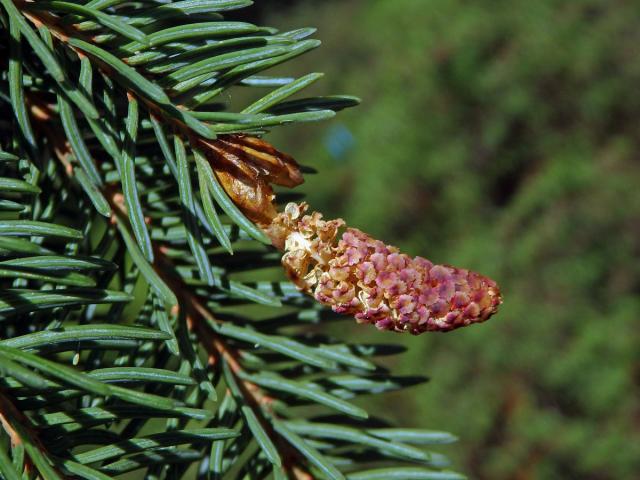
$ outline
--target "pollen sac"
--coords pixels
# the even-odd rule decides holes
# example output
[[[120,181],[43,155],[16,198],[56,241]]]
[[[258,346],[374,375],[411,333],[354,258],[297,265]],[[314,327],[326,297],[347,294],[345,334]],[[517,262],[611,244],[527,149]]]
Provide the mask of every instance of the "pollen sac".
[[[343,220],[323,220],[322,215],[316,212],[306,216],[307,205],[290,203],[273,221],[267,230],[275,245],[285,251],[282,262],[288,275],[298,288],[313,296],[320,302],[329,306],[336,312],[354,316],[358,322],[374,324],[378,329],[419,334],[428,331],[448,331],[474,323],[483,322],[496,312],[502,300],[497,284],[489,278],[468,270],[442,265],[436,265],[421,256],[413,258],[355,228],[346,228],[338,239],[339,230],[345,225]]]

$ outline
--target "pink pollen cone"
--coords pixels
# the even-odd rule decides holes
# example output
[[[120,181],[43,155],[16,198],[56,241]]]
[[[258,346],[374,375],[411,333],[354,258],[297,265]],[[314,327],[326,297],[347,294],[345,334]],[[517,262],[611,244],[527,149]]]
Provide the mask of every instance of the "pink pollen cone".
[[[444,265],[434,265],[428,260],[421,257],[412,258],[397,249],[371,237],[357,229],[347,228],[337,242],[338,230],[346,224],[342,219],[324,221],[318,211],[306,216],[307,204],[290,203],[266,229],[275,246],[285,251],[282,262],[288,275],[298,288],[313,296],[320,302],[331,307],[334,311],[354,316],[359,323],[371,323],[379,329],[418,334],[428,331],[445,332],[464,326],[485,321],[496,312],[502,300],[498,286],[493,280],[472,271]]]

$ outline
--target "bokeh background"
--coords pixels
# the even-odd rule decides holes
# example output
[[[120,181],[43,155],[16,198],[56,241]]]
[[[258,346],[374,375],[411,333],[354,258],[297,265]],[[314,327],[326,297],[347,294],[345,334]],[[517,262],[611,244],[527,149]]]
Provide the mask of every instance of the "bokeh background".
[[[342,93],[360,96],[364,103],[323,124],[286,128],[269,136],[272,143],[320,171],[303,186],[313,207],[396,245],[439,262],[472,268],[499,280],[506,300],[500,313],[488,323],[444,335],[400,336],[391,339],[405,344],[409,352],[396,358],[394,368],[405,374],[427,374],[431,382],[399,393],[370,399],[379,410],[402,424],[452,431],[461,441],[447,450],[456,468],[475,479],[640,479],[640,118],[640,2],[616,0],[341,0],[259,1],[248,13],[252,20],[284,28],[316,26],[324,47],[286,66],[287,73],[326,72],[326,77],[315,89],[316,94]],[[346,334],[373,341],[389,341],[388,334],[354,325]]]

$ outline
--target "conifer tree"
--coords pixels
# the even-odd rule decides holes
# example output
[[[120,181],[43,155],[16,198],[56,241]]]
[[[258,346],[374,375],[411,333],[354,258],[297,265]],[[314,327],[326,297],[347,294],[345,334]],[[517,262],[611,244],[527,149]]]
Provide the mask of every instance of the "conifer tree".
[[[225,12],[249,6],[250,0],[86,0],[0,0],[0,478],[106,479],[133,472],[128,478],[277,479],[458,479],[443,455],[428,451],[430,446],[454,441],[450,433],[395,427],[368,414],[356,397],[408,387],[417,379],[395,377],[374,362],[376,356],[399,353],[395,346],[352,344],[326,333],[325,322],[355,320],[399,332],[443,331],[488,319],[501,302],[497,285],[479,274],[407,256],[355,229],[343,229],[343,220],[326,221],[278,187],[296,187],[310,170],[265,141],[267,130],[283,124],[323,120],[359,102],[350,96],[305,97],[299,92],[322,77],[316,72],[297,78],[270,76],[267,70],[319,46],[311,27],[285,32],[224,18]],[[242,89],[249,103],[235,106],[227,92]],[[292,283],[272,272],[281,262]]]

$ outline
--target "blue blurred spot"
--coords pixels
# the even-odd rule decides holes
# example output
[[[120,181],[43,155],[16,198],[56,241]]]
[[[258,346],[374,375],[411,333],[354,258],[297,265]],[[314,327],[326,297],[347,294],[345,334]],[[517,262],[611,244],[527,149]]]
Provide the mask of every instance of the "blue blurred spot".
[[[353,148],[355,145],[355,138],[348,128],[343,124],[339,124],[330,128],[325,135],[324,140],[324,144],[331,157],[337,162],[341,163],[345,161],[348,154]]]

